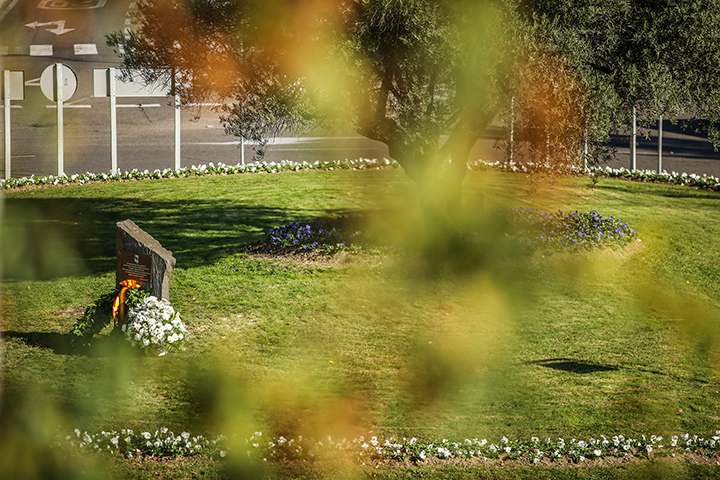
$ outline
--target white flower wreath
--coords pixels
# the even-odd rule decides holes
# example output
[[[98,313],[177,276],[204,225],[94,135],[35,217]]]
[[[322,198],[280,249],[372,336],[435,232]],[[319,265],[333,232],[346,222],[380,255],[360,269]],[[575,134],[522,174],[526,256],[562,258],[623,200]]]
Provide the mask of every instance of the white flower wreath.
[[[144,350],[158,349],[162,355],[171,350],[179,350],[187,340],[187,331],[180,317],[179,313],[175,311],[167,300],[158,300],[154,295],[144,299],[137,305],[129,309],[125,323],[121,328],[131,344]]]

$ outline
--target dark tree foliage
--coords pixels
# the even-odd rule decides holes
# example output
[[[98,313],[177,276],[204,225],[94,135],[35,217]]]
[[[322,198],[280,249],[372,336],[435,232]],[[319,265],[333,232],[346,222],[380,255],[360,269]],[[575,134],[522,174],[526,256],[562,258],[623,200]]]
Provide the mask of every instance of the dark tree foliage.
[[[719,139],[713,122],[719,118],[720,55],[717,48],[720,32],[720,3],[715,0],[664,1],[614,0],[282,0],[166,0],[140,2],[135,31],[127,38],[118,32],[107,39],[110,45],[124,48],[123,68],[144,69],[147,80],[179,80],[174,84],[186,103],[211,97],[222,104],[222,118],[228,133],[259,141],[293,128],[319,124],[352,126],[358,133],[388,144],[389,152],[422,189],[428,201],[453,206],[457,201],[471,148],[492,120],[499,117],[516,128],[515,155],[550,163],[580,161],[583,142],[590,142],[592,156],[603,155],[610,133],[628,124],[633,106],[648,123],[663,114],[667,119],[689,111],[709,120],[704,125],[713,140]]]

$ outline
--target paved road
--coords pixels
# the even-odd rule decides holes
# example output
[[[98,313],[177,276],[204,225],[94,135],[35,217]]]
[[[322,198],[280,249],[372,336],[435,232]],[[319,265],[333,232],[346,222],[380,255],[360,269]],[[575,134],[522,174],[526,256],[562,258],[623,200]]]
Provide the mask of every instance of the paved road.
[[[109,171],[111,166],[109,99],[93,97],[93,69],[118,66],[119,58],[104,42],[105,33],[127,29],[126,20],[136,7],[130,0],[115,2],[100,0],[0,0],[0,69],[25,71],[26,100],[14,102],[10,123],[12,134],[12,176],[47,175],[57,173],[58,144],[57,109],[40,91],[39,79],[44,69],[58,61],[68,66],[77,74],[79,88],[64,108],[64,170],[66,174]],[[118,166],[120,170],[170,168],[174,167],[174,112],[169,98],[118,98]],[[242,157],[238,139],[224,134],[217,112],[206,106],[196,106],[183,110],[181,124],[181,165],[188,166],[212,162],[239,163]],[[387,157],[387,150],[384,145],[361,137],[344,135],[336,138],[284,138],[271,145],[265,157],[266,161],[306,161]],[[253,149],[246,145],[245,157],[248,162],[253,158]],[[4,176],[4,158],[1,159],[0,170]],[[0,128],[5,128],[0,115]]]
[[[93,97],[93,69],[118,66],[118,56],[103,42],[106,33],[128,29],[127,19],[136,7],[130,0],[0,0],[0,69],[25,71],[26,100],[14,102],[11,119],[12,137],[12,177],[57,174],[57,126],[55,105],[40,92],[39,79],[44,69],[58,61],[70,66],[78,77],[78,90],[64,110],[64,170],[66,174],[109,171],[111,166],[109,99]],[[168,98],[123,98],[118,100],[118,166],[120,170],[170,168],[174,165],[173,109]],[[186,166],[215,162],[235,164],[241,161],[241,152],[237,138],[225,135],[217,114],[208,107],[191,107],[182,112],[181,165]],[[300,138],[282,138],[270,146],[265,157],[266,161],[307,161],[388,157],[387,148],[381,143],[345,133],[331,138],[322,135]],[[665,123],[664,148],[664,169],[669,170],[720,175],[720,157],[706,140]],[[504,160],[504,153],[493,148],[494,141],[508,135],[502,124],[493,124],[475,146],[470,158],[491,161]],[[653,142],[639,140],[638,168],[657,169],[657,162]],[[616,137],[618,153],[611,166],[630,166],[628,138]],[[0,175],[4,175],[4,149],[0,149]],[[245,146],[245,159],[251,161],[253,154],[252,148]],[[5,130],[0,114],[0,129]]]

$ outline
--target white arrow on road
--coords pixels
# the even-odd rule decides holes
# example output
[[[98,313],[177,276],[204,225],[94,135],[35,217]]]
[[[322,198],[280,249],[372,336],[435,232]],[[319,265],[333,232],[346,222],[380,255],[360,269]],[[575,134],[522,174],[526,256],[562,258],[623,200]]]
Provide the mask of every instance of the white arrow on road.
[[[53,33],[57,35],[61,35],[69,32],[74,30],[74,28],[65,28],[65,20],[60,20],[58,21],[42,23],[36,21],[32,23],[24,25],[27,27],[34,29],[41,27],[52,25],[56,25],[56,28],[50,29],[51,28],[45,29],[49,32]]]

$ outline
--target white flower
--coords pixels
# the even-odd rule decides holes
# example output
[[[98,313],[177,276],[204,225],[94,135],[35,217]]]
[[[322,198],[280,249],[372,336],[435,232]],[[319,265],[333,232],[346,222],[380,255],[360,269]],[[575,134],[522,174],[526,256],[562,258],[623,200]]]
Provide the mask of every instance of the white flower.
[[[166,300],[160,300],[152,296],[145,299],[135,306],[129,309],[127,324],[123,326],[123,331],[130,342],[134,346],[140,345],[141,348],[148,348],[153,345],[159,347],[165,352],[170,346],[172,350],[179,348],[179,342],[186,338],[187,331],[180,317]]]

